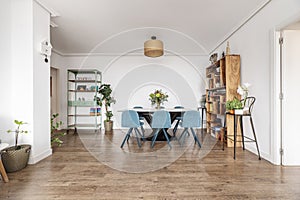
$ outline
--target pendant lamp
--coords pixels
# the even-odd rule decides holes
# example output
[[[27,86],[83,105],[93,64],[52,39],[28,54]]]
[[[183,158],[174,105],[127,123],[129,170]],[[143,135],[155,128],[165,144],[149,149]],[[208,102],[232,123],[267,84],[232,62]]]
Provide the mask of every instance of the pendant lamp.
[[[145,42],[144,43],[144,55],[150,57],[158,57],[163,55],[164,54],[163,43],[162,41],[158,40],[156,40],[156,36],[152,36],[151,38],[152,39]]]

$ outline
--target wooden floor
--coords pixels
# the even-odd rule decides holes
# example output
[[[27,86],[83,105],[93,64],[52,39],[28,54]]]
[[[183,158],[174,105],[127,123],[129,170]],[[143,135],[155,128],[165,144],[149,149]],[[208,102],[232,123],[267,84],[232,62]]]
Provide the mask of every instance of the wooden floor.
[[[224,152],[218,142],[204,158],[199,158],[199,148],[191,144],[181,156],[169,165],[155,171],[143,173],[130,173],[111,168],[105,165],[92,155],[84,146],[79,135],[68,134],[64,139],[65,142],[62,147],[54,149],[53,155],[35,165],[30,165],[18,172],[8,174],[10,183],[0,183],[0,200],[11,199],[15,200],[24,199],[32,200],[61,199],[71,200],[82,199],[202,199],[300,199],[300,167],[285,167],[275,166],[264,160],[258,160],[257,156],[249,152],[238,149],[237,154],[237,159],[233,160],[233,150],[227,147]],[[124,132],[116,129],[113,134],[97,133],[102,137],[108,138],[107,143],[117,141],[118,145],[124,136]],[[135,142],[131,141],[125,145],[124,151],[130,150],[140,152]],[[157,143],[156,148],[162,148],[165,143]],[[132,163],[132,167],[143,164],[143,162]],[[119,162],[127,162],[118,157]],[[147,151],[148,147],[144,147],[142,151]],[[143,146],[148,146],[148,141]]]

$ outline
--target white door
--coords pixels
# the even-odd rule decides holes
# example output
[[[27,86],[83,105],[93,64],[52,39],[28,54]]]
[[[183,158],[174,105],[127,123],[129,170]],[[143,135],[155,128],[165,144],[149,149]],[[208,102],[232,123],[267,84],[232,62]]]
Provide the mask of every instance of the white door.
[[[283,118],[282,135],[283,154],[282,161],[282,165],[300,165],[300,30],[284,30],[283,33],[283,54],[282,58],[283,64],[283,103],[283,113],[282,120]]]

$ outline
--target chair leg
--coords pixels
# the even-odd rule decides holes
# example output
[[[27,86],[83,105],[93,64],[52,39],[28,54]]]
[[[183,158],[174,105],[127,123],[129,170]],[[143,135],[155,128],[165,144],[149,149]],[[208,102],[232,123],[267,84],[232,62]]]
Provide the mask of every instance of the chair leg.
[[[160,129],[157,129],[155,133],[154,134],[153,138],[152,139],[151,147],[152,149],[154,145],[157,137]]]
[[[240,116],[240,124],[241,134],[242,140],[243,150],[245,150],[244,136],[243,125],[243,116]]]
[[[183,136],[182,142],[181,145],[183,145],[185,141],[186,136],[189,135],[189,132],[187,127],[186,130]]]
[[[184,128],[183,132],[182,133],[178,139],[179,142],[187,130],[187,128]]]
[[[173,136],[175,137],[177,129],[178,129],[179,124],[180,120],[177,120],[177,121],[174,127],[173,132]]]
[[[250,116],[250,120],[253,133],[256,145],[258,153],[259,159],[260,161],[261,159],[261,158],[258,145],[256,136],[254,128],[253,119],[252,121],[252,116]]]
[[[169,147],[172,148],[172,146],[171,146],[169,138],[164,128],[163,130],[164,134],[167,140]]]
[[[134,128],[137,141],[139,148],[141,147],[140,141],[139,138],[139,134],[141,133],[139,133],[137,128]]]
[[[145,140],[144,134],[141,134],[139,130],[139,129],[136,128],[136,130],[138,134],[141,138],[144,142]]]
[[[144,135],[145,132],[145,130],[143,126],[144,125],[141,125],[141,129]]]
[[[194,128],[190,128],[191,131],[194,137],[195,143],[197,142],[199,147],[201,148],[201,145],[199,140],[193,129]]]
[[[125,141],[129,141],[128,140],[133,129],[134,128],[130,128],[127,133],[121,145],[121,148],[123,148]]]

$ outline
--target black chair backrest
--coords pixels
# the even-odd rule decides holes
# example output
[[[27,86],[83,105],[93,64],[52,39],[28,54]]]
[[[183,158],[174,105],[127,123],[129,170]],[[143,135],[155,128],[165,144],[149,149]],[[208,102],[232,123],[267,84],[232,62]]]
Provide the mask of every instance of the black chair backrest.
[[[256,98],[254,97],[247,97],[246,100],[246,102],[245,99],[242,99],[241,102],[244,102],[245,101],[245,107],[248,107],[249,109],[249,113],[251,114],[254,104],[256,100]]]

